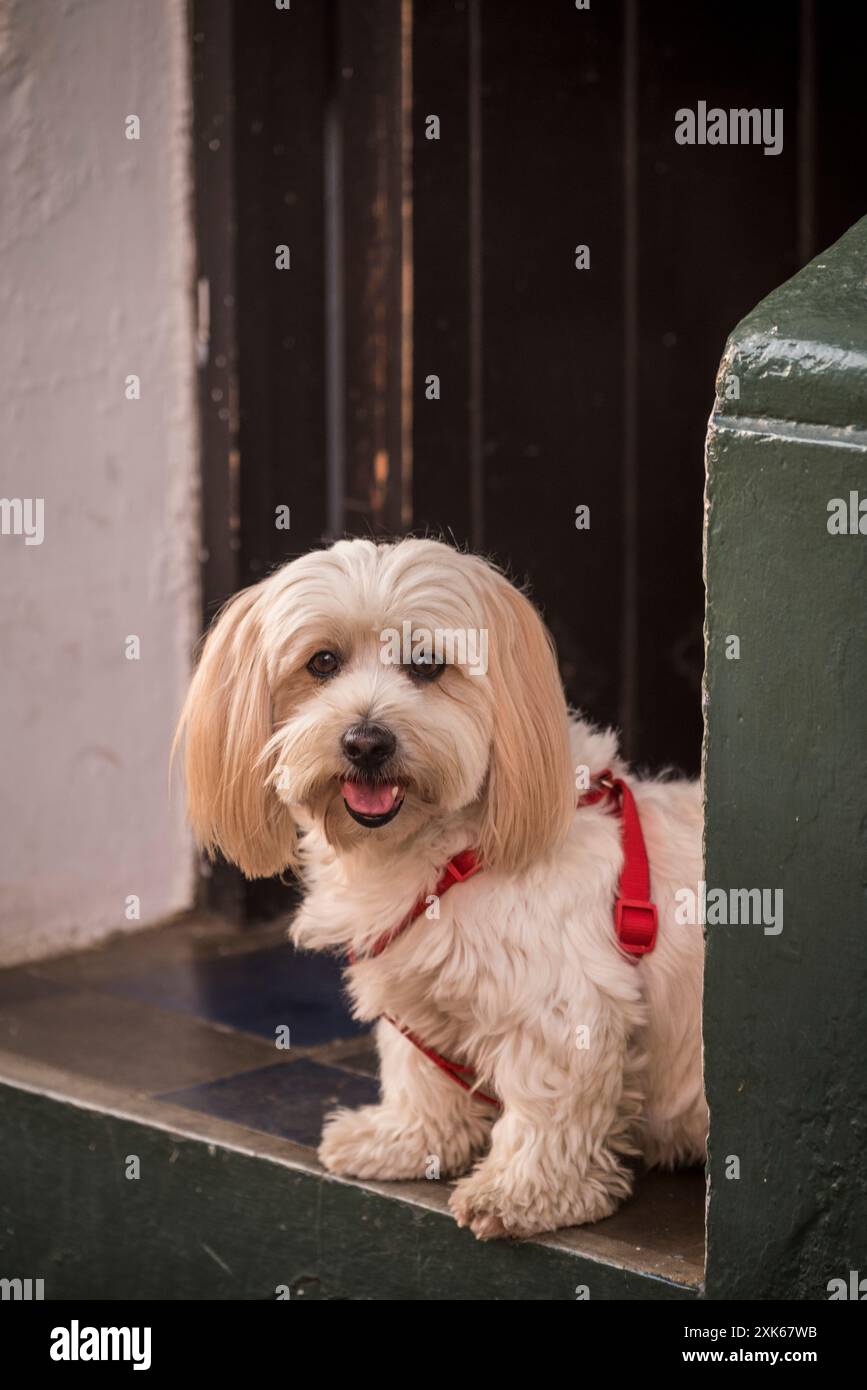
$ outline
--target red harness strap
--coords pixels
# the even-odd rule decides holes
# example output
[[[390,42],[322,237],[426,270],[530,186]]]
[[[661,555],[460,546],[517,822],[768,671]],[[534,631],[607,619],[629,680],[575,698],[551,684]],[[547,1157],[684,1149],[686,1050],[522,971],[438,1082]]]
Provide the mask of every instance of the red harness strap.
[[[639,958],[653,949],[656,941],[658,918],[656,906],[650,899],[650,879],[646,848],[634,796],[626,783],[606,770],[592,779],[595,786],[580,798],[578,805],[591,805],[609,798],[622,822],[623,862],[614,916],[615,934],[620,947],[636,965]],[[388,1015],[384,1015],[409,1041],[467,1092],[500,1109],[500,1100],[476,1089],[473,1080],[475,1074],[473,1068],[450,1061],[428,1046],[411,1030]],[[481,870],[482,865],[475,851],[467,848],[448,862],[436,886],[435,894],[439,898],[455,884],[465,881]],[[376,941],[365,959],[376,958],[424,913],[429,899],[423,895],[401,922],[381,935]],[[349,963],[357,963],[355,952],[350,952]]]
[[[398,1022],[388,1014],[382,1016],[395,1027],[419,1050],[463,1089],[496,1108],[502,1108],[501,1101],[477,1089],[474,1084],[475,1071],[471,1067],[457,1063],[444,1057],[426,1044],[411,1030]]]
[[[618,896],[615,902],[615,934],[621,949],[637,962],[637,958],[651,951],[655,946],[658,927],[657,908],[650,898],[650,873],[645,843],[634,795],[624,780],[615,777],[607,770],[592,779],[598,786],[584,795],[578,804],[591,805],[608,796],[614,797],[622,825],[623,859]]]
[[[455,884],[467,880],[479,871],[482,866],[475,851],[468,848],[454,856],[446,865],[435,889],[435,895],[438,899]],[[428,896],[422,896],[402,921],[382,934],[374,943],[364,959],[369,959],[377,957],[424,913],[428,905]],[[350,952],[348,958],[352,965],[356,962],[355,952]]]

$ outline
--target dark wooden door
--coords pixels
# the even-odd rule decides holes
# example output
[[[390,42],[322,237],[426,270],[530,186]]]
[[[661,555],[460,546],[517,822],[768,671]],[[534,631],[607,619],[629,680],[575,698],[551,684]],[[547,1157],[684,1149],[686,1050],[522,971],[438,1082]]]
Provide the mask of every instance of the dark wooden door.
[[[565,0],[292,0],[292,7],[199,0],[194,6],[199,274],[209,285],[212,337],[202,372],[207,610],[291,556],[336,535],[431,531],[485,551],[531,588],[554,634],[569,699],[597,721],[621,725],[626,753],[641,764],[698,771],[701,738],[703,442],[717,362],[729,330],[747,310],[867,210],[860,168],[867,127],[859,70],[867,21],[846,3],[735,0],[722,11],[682,0],[596,4],[584,11]],[[678,145],[674,113],[701,103],[709,107],[783,110],[783,149],[774,156],[755,146]],[[274,524],[280,505],[291,510],[291,531]],[[275,268],[280,245],[290,248],[290,269]],[[577,507],[589,507],[589,529],[575,528]],[[580,246],[588,247],[588,268],[575,268]]]

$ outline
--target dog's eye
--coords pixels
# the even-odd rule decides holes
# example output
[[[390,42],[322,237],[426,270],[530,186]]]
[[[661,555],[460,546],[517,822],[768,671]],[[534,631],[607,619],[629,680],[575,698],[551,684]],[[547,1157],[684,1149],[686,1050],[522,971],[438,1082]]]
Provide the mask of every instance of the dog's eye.
[[[445,663],[438,663],[432,659],[428,661],[420,660],[411,662],[409,668],[412,675],[426,682],[432,682],[440,678],[446,668]]]
[[[340,669],[340,660],[335,653],[324,650],[316,653],[308,663],[307,668],[313,675],[322,678],[334,675]]]

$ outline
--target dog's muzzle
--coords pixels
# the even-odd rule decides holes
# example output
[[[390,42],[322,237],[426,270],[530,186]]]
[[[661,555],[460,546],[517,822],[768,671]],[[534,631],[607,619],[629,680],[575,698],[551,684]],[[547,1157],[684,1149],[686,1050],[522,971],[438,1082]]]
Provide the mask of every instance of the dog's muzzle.
[[[383,725],[364,722],[348,728],[342,738],[342,750],[354,773],[342,782],[342,792],[345,806],[350,816],[359,824],[367,828],[380,828],[394,819],[403,805],[404,789],[387,776],[387,764],[396,751],[397,742],[393,733]]]

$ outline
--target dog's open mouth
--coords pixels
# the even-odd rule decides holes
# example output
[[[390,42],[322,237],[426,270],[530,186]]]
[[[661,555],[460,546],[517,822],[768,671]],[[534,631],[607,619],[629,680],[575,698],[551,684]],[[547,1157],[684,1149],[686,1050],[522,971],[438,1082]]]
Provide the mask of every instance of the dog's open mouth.
[[[405,797],[405,789],[398,784],[357,780],[345,780],[341,787],[345,806],[351,817],[359,824],[368,828],[378,828],[387,824],[399,813]]]

